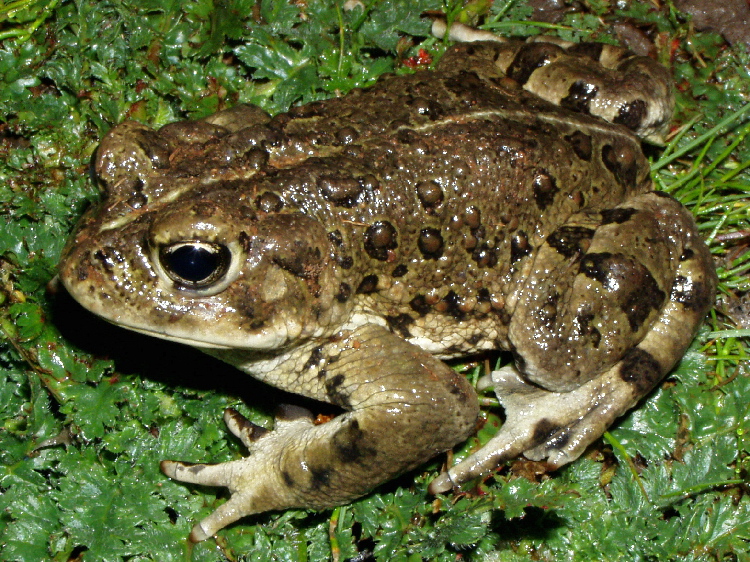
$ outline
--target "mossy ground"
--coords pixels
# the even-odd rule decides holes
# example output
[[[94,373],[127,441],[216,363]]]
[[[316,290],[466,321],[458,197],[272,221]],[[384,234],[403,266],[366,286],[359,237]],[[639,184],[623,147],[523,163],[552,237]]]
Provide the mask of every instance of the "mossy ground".
[[[333,0],[302,2],[238,0],[153,1],[23,0],[0,4],[0,420],[0,559],[8,561],[335,560],[750,560],[750,504],[747,497],[750,378],[747,365],[748,326],[742,300],[748,290],[750,158],[748,113],[750,55],[741,47],[730,48],[716,35],[698,32],[666,2],[632,2],[624,12],[603,0],[579,3],[585,8],[554,26],[534,24],[525,2],[469,2],[446,5],[436,0],[370,2],[347,13]],[[383,71],[408,72],[438,58],[446,47],[428,36],[428,23],[419,17],[424,10],[441,10],[471,24],[478,15],[496,33],[521,36],[542,31],[570,38],[617,42],[612,23],[625,21],[647,32],[661,61],[673,70],[679,94],[674,140],[665,150],[652,150],[655,182],[692,209],[719,265],[721,301],[683,361],[651,397],[618,424],[582,458],[556,473],[541,475],[532,463],[518,462],[493,476],[471,493],[432,498],[425,487],[439,467],[440,459],[348,506],[325,512],[290,511],[251,517],[221,532],[216,540],[189,547],[185,539],[192,524],[223,502],[224,491],[173,483],[157,470],[162,458],[223,461],[242,454],[241,445],[225,432],[220,413],[230,404],[263,425],[278,401],[293,401],[189,349],[143,338],[102,324],[62,297],[47,292],[62,245],[83,208],[98,195],[88,176],[89,159],[105,131],[128,117],[154,125],[205,115],[242,101],[258,104],[271,113],[371,84]],[[488,405],[489,422],[477,438],[480,442],[498,420]],[[462,368],[472,378],[481,366],[467,365]]]

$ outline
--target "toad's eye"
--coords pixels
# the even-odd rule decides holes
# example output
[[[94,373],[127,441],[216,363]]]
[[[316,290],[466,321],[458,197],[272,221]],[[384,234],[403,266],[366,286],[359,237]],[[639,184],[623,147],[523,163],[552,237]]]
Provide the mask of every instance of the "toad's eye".
[[[183,241],[160,247],[159,258],[162,266],[171,279],[184,288],[191,289],[204,289],[216,283],[227,273],[231,262],[231,252],[226,246],[219,244],[194,241]]]

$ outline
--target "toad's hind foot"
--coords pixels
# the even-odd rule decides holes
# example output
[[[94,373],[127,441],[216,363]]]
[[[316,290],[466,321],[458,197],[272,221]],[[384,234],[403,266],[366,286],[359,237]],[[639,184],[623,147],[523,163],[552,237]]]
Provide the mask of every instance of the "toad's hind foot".
[[[526,382],[513,366],[507,366],[491,374],[492,384],[505,410],[506,420],[499,432],[477,452],[439,476],[430,485],[431,493],[441,493],[481,476],[522,454],[531,460],[546,460],[549,467],[555,469],[577,459],[589,444],[599,437],[616,418],[632,406],[635,396],[619,378],[614,367],[607,374],[569,392],[552,392]],[[661,374],[653,373],[652,378],[660,378]]]
[[[569,391],[551,391],[529,382],[513,367],[506,367],[492,373],[492,384],[506,415],[506,421],[499,432],[477,452],[439,476],[430,485],[431,493],[440,493],[484,475],[521,453],[531,460],[546,460],[550,468],[554,469],[573,461],[616,420],[656,386],[682,356],[713,301],[716,281],[710,254],[695,232],[685,228],[681,253],[669,296],[643,339],[623,355],[612,367],[585,383]]]
[[[548,466],[553,470],[572,461],[581,455],[588,445],[598,438],[616,418],[631,407],[637,399],[637,395],[622,379],[619,373],[620,366],[570,392],[552,392],[526,382],[513,366],[507,366],[491,374],[493,386],[505,410],[506,420],[499,432],[477,452],[439,476],[430,485],[431,493],[440,493],[479,477],[522,454],[531,460],[546,460]],[[638,367],[652,370],[647,376],[655,380],[661,379],[661,368],[652,357],[650,361],[643,353],[644,364]]]

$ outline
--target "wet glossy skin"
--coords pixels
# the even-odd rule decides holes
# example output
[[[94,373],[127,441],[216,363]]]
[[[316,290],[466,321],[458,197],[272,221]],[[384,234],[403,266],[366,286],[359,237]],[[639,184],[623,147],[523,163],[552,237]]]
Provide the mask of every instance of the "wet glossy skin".
[[[91,311],[127,328],[195,346],[279,388],[338,405],[346,412],[326,424],[314,425],[306,411],[285,407],[273,432],[259,429],[231,410],[224,419],[252,452],[247,458],[212,466],[165,461],[162,470],[181,481],[229,487],[232,498],[193,529],[192,540],[202,540],[246,514],[292,507],[322,508],[345,503],[464,440],[474,431],[479,409],[473,389],[440,360],[492,349],[512,350],[517,366],[493,373],[491,380],[508,417],[502,431],[480,451],[434,480],[433,492],[449,490],[520,454],[556,467],[573,460],[617,418],[654,387],[682,355],[713,300],[716,280],[711,260],[689,213],[676,201],[652,190],[647,163],[631,130],[658,141],[671,113],[668,77],[654,62],[592,45],[479,43],[454,47],[436,71],[382,79],[371,89],[296,108],[272,118],[246,105],[195,122],[171,124],[157,131],[129,121],[115,128],[103,140],[95,162],[104,200],[85,215],[61,258],[60,277],[72,295]],[[617,69],[607,75],[598,62]]]

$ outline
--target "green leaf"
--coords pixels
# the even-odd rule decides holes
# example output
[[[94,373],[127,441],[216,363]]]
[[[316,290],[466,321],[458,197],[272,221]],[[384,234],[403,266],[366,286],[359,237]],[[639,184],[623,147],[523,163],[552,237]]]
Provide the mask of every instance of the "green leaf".
[[[91,386],[84,384],[71,386],[64,390],[65,403],[61,405],[61,412],[70,415],[79,429],[81,438],[89,442],[104,437],[106,431],[116,426],[120,417],[120,404],[126,401],[129,389],[123,382],[105,381],[95,386]]]
[[[0,505],[5,513],[10,516],[10,520],[4,530],[0,531],[0,551],[3,560],[10,561],[28,562],[49,560],[51,552],[49,537],[53,530],[59,528],[59,507],[50,495],[37,488],[24,490],[20,486],[15,486],[3,493]]]

